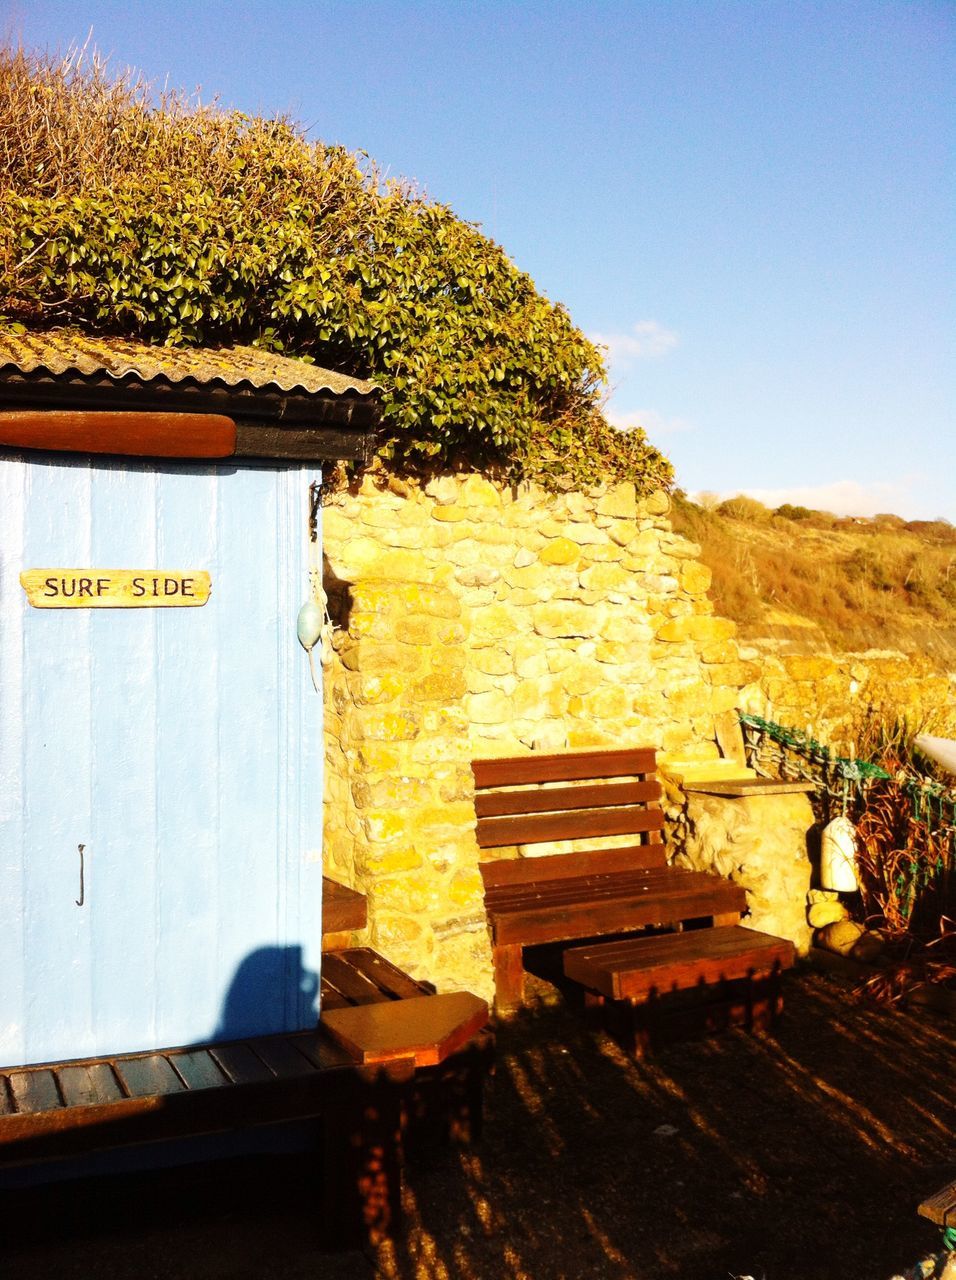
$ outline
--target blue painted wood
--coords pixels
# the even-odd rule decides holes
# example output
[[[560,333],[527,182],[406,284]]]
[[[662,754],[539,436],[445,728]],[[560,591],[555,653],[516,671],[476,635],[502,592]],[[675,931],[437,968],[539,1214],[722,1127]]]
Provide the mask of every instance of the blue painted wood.
[[[308,542],[308,487],[315,474],[302,468],[216,466],[164,467],[134,463],[0,460],[0,501],[5,529],[0,585],[0,1064],[137,1050],[306,1027],[314,1023],[321,934],[322,714],[294,628],[298,608],[309,593],[309,570],[320,565],[320,545]],[[210,601],[200,609],[32,610],[18,583],[20,570],[43,566],[207,568],[213,577]],[[85,844],[85,904],[79,908],[79,843]]]

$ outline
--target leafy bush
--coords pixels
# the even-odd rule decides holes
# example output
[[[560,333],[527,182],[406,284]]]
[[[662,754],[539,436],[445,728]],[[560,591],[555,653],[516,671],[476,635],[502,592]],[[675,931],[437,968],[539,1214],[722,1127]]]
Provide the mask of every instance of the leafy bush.
[[[600,412],[604,372],[601,354],[572,323],[563,307],[551,304],[493,241],[404,182],[385,181],[367,158],[308,139],[288,120],[251,117],[165,95],[155,104],[148,86],[132,78],[109,78],[100,62],[77,53],[60,62],[14,50],[0,50],[0,265],[4,282],[0,320],[29,327],[65,323],[170,344],[254,343],[372,379],[382,387],[385,457],[503,467],[512,475],[583,486],[604,479],[632,479],[643,491],[671,483],[671,466],[639,430],[620,434]]]
[[[721,514],[736,519],[756,523],[763,523],[769,521],[771,514],[770,510],[762,503],[743,494],[739,494],[734,497],[721,502],[716,509]]]

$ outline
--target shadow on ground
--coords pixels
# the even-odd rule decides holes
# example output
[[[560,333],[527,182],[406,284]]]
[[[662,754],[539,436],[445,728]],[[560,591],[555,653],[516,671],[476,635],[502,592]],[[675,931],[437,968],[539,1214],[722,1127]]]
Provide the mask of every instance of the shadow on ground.
[[[545,1003],[499,1030],[498,1073],[489,1093],[486,1137],[468,1152],[445,1151],[409,1169],[406,1196],[408,1238],[368,1259],[360,1254],[324,1255],[317,1251],[316,1167],[307,1156],[278,1156],[7,1194],[3,1280],[90,1277],[232,1280],[346,1280],[351,1277],[495,1280],[499,1277],[719,1280],[742,1274],[774,1280],[884,1280],[938,1245],[936,1232],[914,1212],[922,1197],[956,1175],[955,1023],[927,1015],[861,1006],[828,979],[803,974],[788,981],[786,1013],[774,1036],[737,1034],[664,1048],[651,1060],[633,1063],[607,1038],[590,1032],[560,1004]]]

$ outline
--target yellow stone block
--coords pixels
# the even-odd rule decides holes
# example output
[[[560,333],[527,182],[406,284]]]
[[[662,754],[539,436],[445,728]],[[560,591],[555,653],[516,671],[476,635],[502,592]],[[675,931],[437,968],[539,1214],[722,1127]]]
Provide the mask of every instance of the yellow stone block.
[[[461,486],[458,501],[461,505],[488,508],[496,508],[501,506],[502,498],[500,491],[490,482],[480,475],[468,475]]]
[[[582,548],[581,562],[587,564],[605,563],[612,562],[620,563],[624,559],[625,553],[623,546],[610,544],[593,544]]]
[[[374,741],[365,741],[359,746],[357,754],[359,766],[363,769],[372,772],[386,772],[398,769],[404,757],[404,752],[398,748]]]
[[[514,670],[514,660],[510,654],[503,649],[493,648],[487,648],[476,651],[473,657],[474,666],[478,671],[488,675],[502,675],[510,673]]]
[[[546,564],[563,565],[576,564],[580,558],[581,554],[580,547],[563,535],[549,542],[539,553],[539,560]]]
[[[396,639],[403,643],[415,645],[431,645],[437,641],[439,624],[437,619],[426,616],[411,616],[400,618],[394,621],[394,634]]]
[[[412,740],[418,736],[420,730],[416,717],[408,713],[380,710],[376,708],[360,708],[355,712],[354,730],[359,738],[395,742]]]
[[[427,948],[429,940],[425,925],[417,920],[391,911],[384,904],[379,908],[374,910],[374,918],[370,940],[373,945],[399,962],[404,961],[409,966],[413,957],[418,958],[427,953],[423,948]]]
[[[392,701],[403,693],[408,686],[408,675],[396,672],[387,672],[380,675],[366,675],[360,670],[349,674],[348,688],[354,702],[358,705],[371,705]]]
[[[688,561],[684,565],[679,578],[681,588],[689,594],[693,595],[704,594],[711,588],[712,572],[709,567],[697,561]]]
[[[619,745],[619,737],[605,729],[594,725],[574,725],[568,728],[567,739],[568,747],[572,749],[582,749],[590,747],[599,747]]]
[[[673,714],[681,716],[701,711],[709,700],[711,691],[700,680],[686,685],[669,685],[665,687],[664,692],[668,707]]]
[[[600,640],[597,645],[595,655],[597,661],[606,664],[620,665],[631,661],[634,656],[634,646],[616,641]]]
[[[706,674],[714,686],[730,686],[739,688],[760,678],[761,670],[758,664],[749,662],[739,661],[719,664],[712,664],[707,667]]]
[[[463,870],[456,872],[449,883],[447,890],[447,898],[450,903],[457,908],[464,908],[481,902],[483,898],[483,887],[479,871],[475,870]]]
[[[549,568],[545,565],[539,562],[531,565],[519,568],[510,568],[505,570],[503,576],[505,581],[512,587],[526,590],[534,590],[550,580]]]
[[[476,724],[504,724],[510,720],[512,712],[510,698],[498,690],[493,689],[485,692],[468,695],[465,700],[464,707],[470,721]]]
[[[630,711],[630,693],[625,687],[615,684],[607,684],[584,696],[584,706],[585,712],[599,720],[617,722]]]
[[[451,826],[456,833],[460,833],[464,844],[464,834],[472,832],[475,822],[475,813],[473,805],[470,800],[430,806],[409,812],[405,815],[413,830],[418,833]]]
[[[461,607],[453,592],[446,587],[439,585],[426,585],[418,588],[415,594],[418,612],[441,618],[455,620],[461,616]]]
[[[463,507],[457,504],[435,506],[432,512],[432,518],[443,523],[459,522],[470,519],[470,513]]]
[[[366,852],[366,864],[375,879],[372,891],[378,892],[379,877],[389,876],[397,872],[410,872],[424,866],[425,860],[414,845],[370,845]]]
[[[784,665],[789,675],[796,680],[818,680],[834,674],[837,670],[837,664],[832,658],[821,656],[804,656],[792,655],[784,658]]]
[[[736,633],[736,624],[728,619],[698,615],[690,615],[667,619],[658,629],[655,636],[659,641],[674,642],[689,640],[708,643],[732,638]]]
[[[553,677],[543,676],[536,678],[520,681],[516,686],[512,695],[513,713],[515,717],[542,717],[549,713],[548,698],[553,688]]]
[[[596,609],[584,605],[571,602],[547,602],[535,606],[533,610],[533,623],[535,631],[540,635],[553,638],[566,637],[588,637],[596,634],[604,620]]]
[[[584,695],[601,686],[607,679],[607,672],[595,662],[575,657],[561,672],[561,686],[571,694]]]
[[[629,546],[639,534],[639,526],[634,520],[615,520],[610,525],[607,531],[611,541],[622,549]]]
[[[409,814],[405,811],[383,810],[370,809],[363,814],[363,827],[367,840],[376,843],[383,843],[394,840],[398,837],[410,834]]]
[[[703,664],[720,664],[736,662],[739,656],[738,646],[736,640],[725,640],[702,645],[697,653]]]
[[[604,593],[612,591],[625,589],[631,585],[632,577],[616,563],[597,563],[580,573],[581,585],[589,591]]]
[[[388,643],[374,639],[363,638],[359,643],[350,648],[347,655],[343,652],[343,662],[348,669],[367,677],[374,675],[392,675],[398,672],[409,674],[415,674],[421,667],[422,651],[412,646],[395,643]]]
[[[536,636],[530,637],[522,636],[515,641],[513,647],[514,669],[518,677],[529,678],[544,675],[549,669],[547,656],[540,638]]]
[[[664,516],[670,511],[671,503],[670,496],[666,491],[658,490],[644,498],[640,505],[642,510],[650,516]]]
[[[632,482],[623,482],[610,490],[598,500],[596,508],[597,514],[633,520],[637,514],[637,507],[635,487]]]
[[[419,681],[410,689],[406,699],[410,706],[414,706],[419,702],[456,702],[467,694],[467,683],[463,673],[459,671],[453,674],[432,674]]]
[[[497,640],[512,636],[518,628],[515,612],[505,604],[488,605],[476,611],[472,623],[472,639],[477,642]]]

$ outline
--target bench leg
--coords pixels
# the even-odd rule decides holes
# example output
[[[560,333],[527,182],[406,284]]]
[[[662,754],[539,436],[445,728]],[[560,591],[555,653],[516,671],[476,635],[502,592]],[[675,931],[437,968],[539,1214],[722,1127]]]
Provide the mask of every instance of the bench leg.
[[[495,1014],[506,1013],[521,1006],[524,1000],[524,972],[521,944],[510,944],[504,945],[494,944],[493,949],[493,958],[495,989]]]
[[[373,1081],[358,1081],[353,1095],[325,1117],[322,1222],[323,1241],[328,1248],[375,1248],[388,1238],[397,1238],[401,1229],[402,1132],[403,1084],[383,1072]]]

